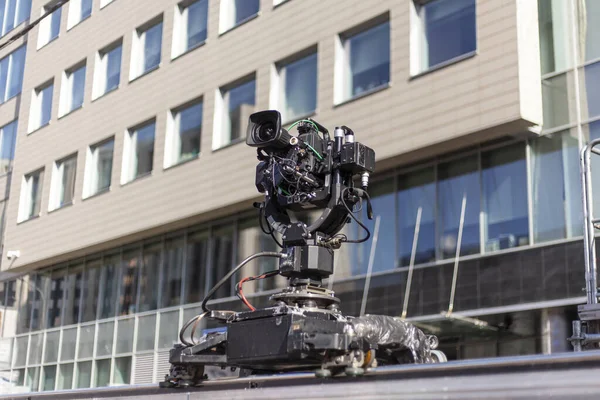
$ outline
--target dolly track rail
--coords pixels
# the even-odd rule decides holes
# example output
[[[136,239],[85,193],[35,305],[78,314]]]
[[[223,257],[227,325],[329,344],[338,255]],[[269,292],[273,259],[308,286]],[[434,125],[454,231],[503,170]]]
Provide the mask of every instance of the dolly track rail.
[[[295,387],[303,391],[303,398],[311,398],[304,395],[303,386],[312,387],[311,391],[320,390],[323,394],[336,392],[350,398],[355,389],[350,390],[344,385],[363,384],[382,385],[392,391],[397,385],[405,389],[410,386],[410,382],[417,380],[430,392],[447,391],[449,387],[441,388],[440,381],[446,385],[454,380],[463,380],[461,396],[467,392],[481,396],[487,389],[498,393],[498,388],[491,388],[490,377],[502,376],[503,388],[507,390],[514,390],[517,384],[525,379],[531,379],[527,387],[520,387],[519,390],[548,390],[548,382],[555,382],[555,387],[560,384],[554,376],[562,377],[566,374],[578,374],[584,381],[572,382],[576,387],[569,387],[572,380],[568,380],[552,390],[571,390],[567,393],[576,394],[573,390],[585,390],[587,394],[593,393],[600,396],[600,383],[596,380],[600,369],[600,351],[590,351],[582,353],[573,353],[467,360],[446,363],[382,367],[361,378],[349,378],[343,377],[325,380],[317,379],[310,373],[300,373],[272,376],[256,376],[244,378],[209,381],[202,386],[188,389],[161,389],[156,385],[139,385],[94,389],[84,389],[55,392],[2,395],[0,399],[28,400],[81,399],[123,399],[132,398],[159,399],[163,398],[177,400],[202,398],[202,392],[210,392],[212,397],[220,393],[225,398],[233,398],[244,397],[253,398],[252,389],[256,389],[261,398],[288,398]],[[532,374],[536,374],[536,378],[532,378]]]

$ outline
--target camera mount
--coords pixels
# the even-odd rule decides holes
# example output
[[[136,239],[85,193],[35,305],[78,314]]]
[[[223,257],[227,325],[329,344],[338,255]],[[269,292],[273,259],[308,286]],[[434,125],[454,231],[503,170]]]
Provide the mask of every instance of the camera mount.
[[[240,368],[249,373],[266,373],[313,369],[318,376],[325,377],[344,372],[348,375],[360,375],[370,368],[383,364],[440,362],[445,360],[443,353],[435,350],[438,342],[436,336],[428,336],[406,321],[387,316],[368,315],[355,318],[343,315],[334,292],[322,286],[322,281],[333,273],[334,250],[346,243],[363,243],[370,238],[370,231],[354,214],[355,205],[366,203],[367,217],[372,220],[373,212],[368,192],[369,178],[375,167],[375,152],[367,146],[355,141],[354,132],[346,126],[336,127],[332,141],[327,129],[312,119],[302,119],[290,127],[297,127],[298,136],[294,136],[281,126],[281,114],[273,109],[251,114],[247,130],[246,145],[257,148],[256,189],[265,196],[262,202],[253,204],[259,211],[260,227],[282,248],[282,252],[263,252],[248,257],[213,287],[202,303],[203,313],[187,322],[179,334],[181,342],[170,351],[171,370],[161,385],[183,387],[197,384],[206,379],[203,368],[209,365]],[[238,297],[250,310],[239,312],[208,309],[208,300],[246,264],[257,257],[274,257],[279,259],[278,269],[242,279],[236,287]],[[287,288],[270,296],[273,306],[260,309],[253,308],[242,292],[243,282],[268,278],[280,274],[288,279]],[[195,341],[195,332],[202,318],[210,318],[226,324],[226,331],[207,333]],[[361,239],[350,239],[341,231],[352,219],[366,232]],[[320,215],[310,225],[295,219],[296,211],[320,211]],[[183,335],[191,326],[191,342]],[[360,176],[360,188],[354,183]]]

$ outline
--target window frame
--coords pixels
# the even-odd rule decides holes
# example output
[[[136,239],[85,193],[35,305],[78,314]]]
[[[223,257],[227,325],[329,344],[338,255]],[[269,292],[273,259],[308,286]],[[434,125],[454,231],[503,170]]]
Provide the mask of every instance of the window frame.
[[[260,0],[258,0],[258,8],[256,12],[242,19],[236,23],[235,20],[235,16],[234,16],[232,25],[228,22],[227,18],[230,18],[230,14],[235,11],[235,0],[219,0],[219,36],[224,34],[235,29],[256,18],[261,15],[261,7]]]
[[[63,16],[62,13],[63,7],[61,6],[55,10],[41,21],[38,29],[38,33],[37,50],[40,50],[59,38],[61,33],[62,21]],[[56,36],[52,37],[52,28],[54,20],[55,13],[59,13],[58,20],[58,32]],[[57,1],[55,0],[50,2],[43,6],[41,10],[41,15],[45,15],[50,8],[54,7]]]
[[[75,111],[84,107],[87,81],[87,75],[88,71],[87,66],[87,59],[85,59],[65,70],[62,74],[61,90],[59,104],[59,114],[58,118],[61,118],[74,112]],[[82,104],[74,108],[72,103],[73,101],[75,88],[74,81],[74,74],[82,69],[84,70],[83,78],[82,93],[81,95],[82,99]]]
[[[42,213],[45,167],[42,167],[23,175],[21,186],[18,217],[18,223],[25,222],[40,217]],[[35,206],[34,202],[38,199],[32,199],[33,194],[32,191],[33,190],[32,181],[36,175],[38,178],[38,187],[36,195],[39,200],[39,205]],[[36,208],[38,209],[36,213]]]
[[[30,134],[50,124],[52,120],[52,114],[54,98],[54,77],[52,79],[36,87],[32,91],[32,97],[30,109],[28,129],[27,133]],[[42,122],[44,99],[45,90],[51,88],[50,93],[50,116],[47,122],[43,123]]]
[[[130,82],[134,81],[160,68],[164,54],[163,48],[164,46],[164,19],[162,13],[160,15],[139,26],[133,30],[132,39],[129,78]],[[160,31],[159,62],[154,66],[146,69],[146,52],[145,50],[147,31],[159,25],[160,25]]]
[[[93,8],[94,0],[89,0],[91,3],[90,11],[89,15],[85,16],[82,15],[83,8],[82,10],[84,0],[70,0],[69,4],[69,8],[67,20],[67,31],[69,31],[91,17],[93,13]]]
[[[120,88],[122,76],[123,58],[123,39],[122,37],[97,51],[95,55],[95,63],[92,93],[92,101],[96,100]],[[120,53],[119,73],[117,86],[108,90],[106,86],[108,81],[108,68],[109,54],[118,49],[119,49]]]
[[[124,137],[123,153],[121,173],[121,185],[125,185],[136,181],[144,177],[152,175],[153,172],[156,166],[154,160],[156,153],[156,137],[157,121],[154,117],[141,123],[127,129],[126,129]],[[153,156],[151,161],[152,163],[150,171],[145,172],[141,174],[137,174],[137,165],[139,161],[137,158],[137,149],[138,147],[137,134],[139,130],[147,127],[154,124],[153,141]],[[135,163],[136,167],[134,168],[134,161],[133,157],[134,153],[136,158]],[[131,137],[135,134],[135,138]]]
[[[75,190],[77,179],[78,153],[76,152],[53,162],[51,183],[48,207],[48,212],[55,211],[71,205],[75,202]],[[63,190],[64,170],[64,166],[65,162],[68,162],[74,159],[74,165],[75,171],[73,174],[71,201],[65,202],[61,205],[60,196],[60,191]]]
[[[209,0],[184,0],[174,6],[173,35],[171,51],[171,59],[173,60],[190,52],[199,47],[203,46],[208,41],[209,7]],[[205,24],[206,26],[206,34],[203,40],[197,43],[192,46],[188,46],[188,42],[189,38],[187,29],[189,25],[189,7],[199,2],[205,2],[207,11]]]
[[[86,150],[86,158],[84,176],[84,180],[82,198],[84,200],[110,190],[113,182],[112,176],[114,171],[114,151],[115,137],[112,136],[101,141],[88,146]],[[111,160],[111,173],[109,177],[109,184],[107,188],[93,190],[93,187],[98,185],[93,185],[94,181],[99,181],[99,176],[95,176],[95,174],[98,169],[98,164],[100,160],[99,153],[101,147],[110,143],[112,143]]]
[[[390,14],[387,12],[382,14],[340,33],[335,36],[334,87],[334,106],[338,106],[377,92],[391,86],[393,81],[392,72],[392,57],[391,53],[392,41],[392,29]],[[348,82],[352,74],[350,62],[350,55],[349,44],[350,40],[360,35],[387,24],[388,44],[390,48],[388,66],[389,72],[388,81],[382,84],[353,96],[351,84],[349,94],[348,91]]]
[[[202,134],[204,123],[204,97],[200,96],[168,111],[167,120],[167,128],[165,138],[163,168],[166,169],[191,161],[200,157],[202,150]],[[199,129],[199,148],[197,154],[187,158],[182,159],[180,150],[181,142],[180,116],[182,112],[195,106],[200,106],[201,110],[201,119]]]

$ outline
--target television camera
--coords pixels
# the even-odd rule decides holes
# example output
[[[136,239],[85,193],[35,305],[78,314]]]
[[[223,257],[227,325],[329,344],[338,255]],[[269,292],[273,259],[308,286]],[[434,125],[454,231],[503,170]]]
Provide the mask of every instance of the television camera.
[[[301,119],[286,130],[282,126],[280,113],[274,109],[251,114],[247,130],[246,145],[256,148],[258,161],[255,183],[257,190],[264,195],[264,201],[254,204],[258,210],[260,227],[282,247],[281,252],[262,252],[249,256],[220,280],[207,294],[202,303],[203,313],[193,318],[184,325],[179,336],[181,342],[170,351],[170,369],[161,387],[186,387],[198,384],[206,379],[205,366],[235,367],[247,374],[274,373],[288,371],[314,371],[318,377],[328,377],[344,373],[351,376],[361,375],[375,366],[405,363],[429,363],[445,361],[444,354],[435,349],[438,343],[436,336],[428,336],[411,324],[401,319],[383,315],[343,316],[340,307],[340,300],[321,283],[333,273],[334,250],[346,243],[362,243],[370,238],[370,231],[355,215],[355,208],[365,206],[368,218],[372,219],[373,211],[368,191],[369,177],[375,168],[375,151],[356,140],[354,132],[346,126],[335,127],[332,139],[328,130],[313,119]],[[242,279],[236,286],[237,295],[248,310],[239,312],[211,309],[208,300],[247,263],[258,257],[278,258],[278,269]],[[288,287],[270,296],[272,306],[256,309],[243,294],[242,284],[251,280],[266,279],[280,274],[288,279]],[[219,321],[227,327],[224,331],[210,332],[196,339],[196,330],[202,320],[207,318]],[[364,230],[362,238],[349,238],[340,231],[353,220]],[[295,213],[308,210],[322,211],[311,225],[294,218]],[[295,127],[298,135],[292,135],[290,129]],[[185,332],[191,329],[191,335],[186,337]]]

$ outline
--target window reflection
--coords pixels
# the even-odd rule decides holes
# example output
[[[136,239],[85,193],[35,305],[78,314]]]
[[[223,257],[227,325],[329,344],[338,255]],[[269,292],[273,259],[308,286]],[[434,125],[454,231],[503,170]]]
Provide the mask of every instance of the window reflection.
[[[571,66],[572,54],[572,28],[570,22],[570,2],[566,2],[561,0],[547,0],[538,2],[538,9],[540,30],[540,45],[541,69],[543,74],[564,70]]]
[[[158,295],[159,291],[160,266],[161,260],[161,244],[153,244],[155,245],[145,246],[143,253],[143,261],[140,273],[139,312],[149,311],[157,308]]]
[[[161,307],[168,307],[178,305],[181,303],[181,281],[183,270],[183,266],[184,244],[183,239],[174,239],[165,241],[165,260],[163,272],[164,281],[162,289],[163,296],[161,302]]]
[[[120,260],[119,256],[106,256],[103,261],[104,266],[102,268],[100,284],[101,291],[100,300],[100,311],[99,318],[102,319],[115,316],[117,300],[119,261]]]
[[[214,285],[226,275],[232,267],[233,257],[233,229],[226,227],[216,229],[213,233],[212,250],[213,259],[211,269],[209,270],[210,280],[210,287]],[[213,298],[220,298],[229,296],[232,294],[231,290],[232,284],[227,283],[218,289]]]
[[[192,234],[188,236],[187,255],[186,278],[184,282],[186,286],[185,290],[186,296],[184,303],[193,303],[202,301],[204,297],[205,287],[205,282],[204,274],[208,269],[208,253],[209,245],[208,232],[201,232]]]
[[[70,325],[79,322],[80,302],[82,296],[83,274],[83,265],[77,265],[79,266],[69,267],[69,273],[66,279],[66,289],[64,298],[65,306],[64,318],[63,325]]]
[[[435,244],[435,215],[436,211],[435,202],[436,195],[435,182],[435,171],[433,167],[399,176],[398,200],[399,246],[399,266],[408,266],[410,262],[418,213],[420,208],[420,219],[418,229],[417,247],[415,253],[415,264],[423,263],[434,261],[436,257]]]
[[[483,202],[486,219],[485,233],[486,243],[486,251],[491,251],[509,248],[529,244],[529,236],[527,182],[525,156],[525,149],[521,144],[487,152],[482,154],[482,166]]]
[[[92,321],[96,319],[96,315],[98,303],[98,295],[99,295],[102,260],[97,258],[96,260],[92,260],[86,263],[86,267],[84,275],[83,284],[82,306],[81,321],[86,322]]]
[[[461,214],[463,198],[466,204],[464,218],[460,252],[460,256],[478,253],[480,249],[479,213],[480,209],[480,191],[477,154],[455,161],[438,165],[438,189],[439,235],[438,240],[440,258],[448,258],[455,257],[458,239],[459,227],[461,223]]]
[[[121,283],[119,305],[119,315],[129,315],[136,312],[137,283],[138,281],[138,271],[140,263],[139,251],[131,251],[123,255],[123,260],[121,266]]]
[[[57,327],[61,325],[61,314],[64,302],[65,278],[67,270],[66,268],[61,268],[51,273],[50,289],[47,307],[48,312],[47,317],[47,328]]]

